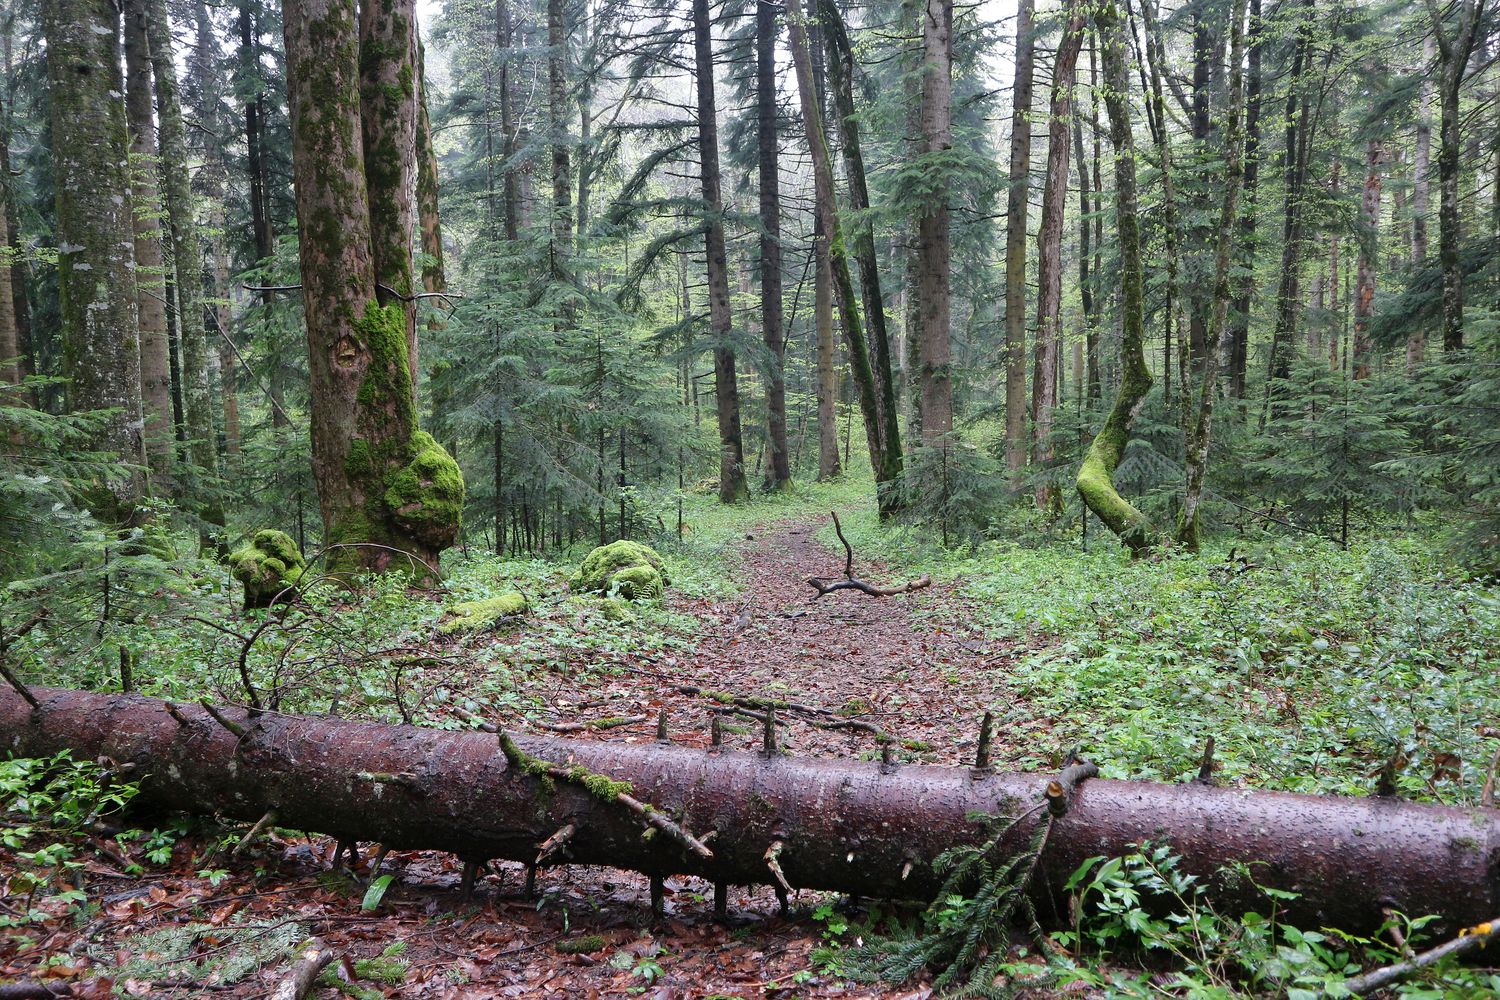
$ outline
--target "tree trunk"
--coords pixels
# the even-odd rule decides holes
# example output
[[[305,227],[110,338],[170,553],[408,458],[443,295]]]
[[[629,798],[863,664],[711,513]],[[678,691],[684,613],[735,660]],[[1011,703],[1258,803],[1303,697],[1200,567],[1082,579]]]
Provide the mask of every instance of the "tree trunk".
[[[1162,179],[1162,230],[1166,271],[1164,287],[1164,326],[1163,389],[1167,402],[1171,402],[1172,345],[1175,338],[1178,345],[1178,367],[1182,401],[1181,424],[1186,436],[1190,421],[1190,384],[1194,364],[1201,360],[1202,342],[1205,332],[1199,312],[1202,296],[1184,296],[1179,249],[1179,218],[1174,169],[1163,82],[1166,51],[1153,0],[1141,0],[1151,87],[1147,108],[1157,149]],[[1204,142],[1207,134],[1207,68],[1200,48],[1207,36],[1200,22],[1196,22],[1195,43],[1194,135],[1197,140],[1201,113]],[[1189,335],[1183,336],[1179,324],[1179,304],[1185,297],[1191,304],[1192,318]],[[1196,77],[1201,72],[1204,76],[1201,88]]]
[[[1151,525],[1145,516],[1116,491],[1111,480],[1124,452],[1134,420],[1153,382],[1144,355],[1144,299],[1137,198],[1135,155],[1128,99],[1129,75],[1126,66],[1128,38],[1115,0],[1106,0],[1095,8],[1094,18],[1101,44],[1106,107],[1115,155],[1115,190],[1122,319],[1120,382],[1112,409],[1088,449],[1077,476],[1077,487],[1084,503],[1137,555],[1151,546]]]
[[[610,866],[658,875],[689,874],[728,884],[775,884],[765,854],[779,841],[778,866],[791,886],[874,897],[930,898],[942,881],[932,864],[944,850],[976,843],[985,828],[971,817],[1042,806],[1050,776],[805,758],[733,751],[517,735],[504,749],[493,735],[271,714],[250,719],[239,708],[219,711],[243,736],[236,736],[196,706],[169,706],[156,699],[33,688],[36,710],[6,688],[0,696],[0,741],[17,756],[45,757],[70,749],[75,759],[108,758],[140,767],[140,804],[251,821],[275,808],[279,825],[392,848],[450,851],[467,860],[508,859],[534,864],[540,842],[572,823],[565,864]],[[1442,917],[1441,934],[1488,918],[1500,903],[1500,814],[1376,798],[1328,797],[1094,778],[1078,784],[1064,816],[1052,822],[1036,888],[1042,914],[1067,912],[1062,883],[1086,858],[1127,854],[1146,832],[1182,856],[1182,870],[1199,877],[1216,909],[1238,913],[1265,903],[1255,882],[1295,894],[1279,903],[1281,917],[1294,925],[1332,925],[1360,934],[1378,929],[1384,908]],[[563,762],[630,783],[626,794],[697,838],[708,838],[708,857],[671,835],[641,836],[645,821],[610,789],[593,792],[566,778],[544,779],[529,772]],[[1001,852],[1016,854],[1031,840],[1034,820],[1025,820],[1006,836]],[[1254,865],[1256,880],[1213,878],[1223,867]]]
[[[1027,224],[1031,151],[1031,130],[1030,117],[1033,87],[1035,1],[1019,0],[1016,19],[1015,65],[1010,153],[1007,191],[1005,293],[1005,337],[1006,463],[1013,475],[1026,465],[1025,321]]]
[[[240,59],[244,85],[251,90],[243,96],[250,208],[252,219],[252,230],[257,261],[262,261],[271,256],[273,249],[273,240],[266,193],[266,173],[263,154],[263,85],[261,81],[259,31],[254,19],[250,0],[239,0]],[[270,302],[269,293],[265,293],[265,301]]]
[[[512,243],[518,240],[521,214],[519,181],[512,160],[515,150],[515,135],[516,131],[511,61],[515,51],[514,32],[507,0],[496,0],[498,46],[502,53],[500,68],[499,96],[500,100],[503,166],[502,175],[505,238]]]
[[[872,225],[867,216],[858,216],[851,240],[860,276],[872,374],[876,382],[877,423],[881,433],[881,449],[886,465],[881,474],[893,483],[900,475],[904,464],[892,345],[888,327]],[[871,206],[861,140],[861,131],[854,99],[855,57],[845,22],[835,0],[820,0],[821,30],[833,74],[833,101],[839,121],[839,131],[851,212],[864,214]],[[892,490],[886,490],[889,499],[885,511],[898,501]]]
[[[928,173],[932,187],[923,199],[923,207],[917,222],[916,273],[922,304],[918,351],[919,418],[924,446],[945,448],[953,427],[953,398],[950,365],[950,232],[947,185],[939,158],[947,154],[951,143],[952,0],[924,0],[920,119],[921,136],[920,155],[929,160]]]
[[[835,342],[832,268],[827,236],[822,227],[822,220],[819,214],[814,220],[813,240],[814,268],[814,317],[816,340],[816,383],[819,430],[819,481],[826,481],[841,474],[841,466],[837,419],[838,379]]]
[[[123,10],[127,121],[130,137],[131,181],[137,293],[146,456],[157,488],[168,496],[175,492],[176,443],[164,275],[166,270],[161,227],[162,207],[156,179],[159,162],[153,103],[152,70],[149,49],[145,0],[124,0]]]
[[[1043,194],[1041,227],[1038,236],[1038,305],[1031,417],[1034,431],[1033,458],[1037,466],[1046,466],[1053,460],[1052,433],[1058,398],[1058,364],[1061,335],[1062,260],[1061,247],[1069,173],[1069,122],[1073,115],[1073,97],[1077,60],[1080,52],[1088,13],[1080,0],[1069,0],[1066,9],[1067,21],[1054,58],[1050,107],[1047,164]],[[1041,486],[1037,493],[1037,505],[1046,511],[1061,506],[1061,497],[1055,486]],[[1086,169],[1080,159],[1080,171]]]
[[[417,72],[415,0],[383,0],[359,4],[360,107],[372,261],[377,301],[381,306],[401,310],[407,347],[408,383],[414,399],[418,357],[413,296],[416,287],[411,250],[415,212],[412,194],[416,183],[417,103]]]
[[[17,385],[31,374],[29,352],[22,343],[16,315],[12,267],[0,264],[0,384]],[[16,254],[16,245],[10,233],[9,221],[15,214],[13,203],[15,195],[9,167],[9,114],[7,110],[5,124],[0,127],[0,193],[0,207],[4,208],[0,220],[5,228],[0,231],[7,254]],[[30,401],[30,393],[12,392],[2,396],[7,406]]]
[[[1256,199],[1258,184],[1260,152],[1260,117],[1262,94],[1262,64],[1264,28],[1261,12],[1261,0],[1250,0],[1245,133],[1245,159],[1241,216],[1238,224],[1241,232],[1242,276],[1236,281],[1237,289],[1228,330],[1230,340],[1227,352],[1229,397],[1241,400],[1245,398],[1248,364],[1249,318],[1256,285],[1255,264],[1257,245]]]
[[[1354,305],[1354,333],[1351,358],[1353,378],[1366,379],[1370,376],[1373,347],[1370,338],[1370,326],[1373,315],[1375,288],[1375,271],[1380,243],[1379,232],[1381,189],[1380,169],[1383,161],[1383,150],[1380,140],[1374,139],[1368,141],[1361,215],[1362,230],[1357,267],[1356,291]]]
[[[1244,25],[1246,0],[1236,0],[1231,13],[1227,124],[1224,137],[1226,161],[1223,198],[1215,232],[1214,276],[1211,291],[1211,311],[1206,327],[1197,412],[1187,434],[1185,487],[1178,532],[1179,542],[1190,551],[1197,552],[1200,544],[1199,511],[1211,447],[1213,411],[1216,399],[1220,341],[1225,329],[1232,288],[1230,273],[1239,207],[1238,202],[1244,171],[1242,118],[1244,102],[1242,64],[1245,35]],[[1191,399],[1185,394],[1183,405],[1187,410]]]
[[[1435,69],[1436,39],[1430,34],[1424,42],[1420,71],[1423,76],[1417,110],[1413,178],[1411,241],[1412,266],[1420,269],[1428,264],[1428,215],[1430,211],[1430,167],[1432,128],[1431,108],[1434,89],[1433,73]],[[1406,364],[1409,371],[1421,364],[1424,359],[1426,347],[1425,326],[1415,322],[1408,336],[1406,348]]]
[[[842,321],[849,366],[858,392],[871,465],[874,470],[881,514],[889,513],[898,502],[893,485],[900,468],[899,456],[883,448],[878,395],[864,334],[859,302],[855,290],[839,216],[830,156],[813,70],[812,54],[800,0],[791,0],[787,6],[789,41],[812,160],[815,194],[815,210],[827,242],[834,295]]]
[[[410,227],[402,236],[383,226],[384,244],[373,242],[362,134],[379,157],[388,155],[410,162],[413,146],[393,148],[394,136],[413,134],[414,93],[401,85],[361,107],[360,35],[353,0],[290,0],[284,15],[304,303],[310,360],[313,462],[325,529],[325,543],[339,546],[329,559],[332,572],[408,570],[423,578],[435,575],[438,554],[456,539],[463,499],[462,475],[445,450],[417,427],[405,301],[377,302],[376,266],[399,281],[404,261],[407,289],[411,288]],[[366,25],[365,80],[394,80],[411,79],[414,24],[409,14],[390,7],[382,23]],[[377,187],[408,173],[386,161],[369,181]],[[411,222],[409,203],[402,216],[399,193],[381,190],[382,206]],[[363,115],[390,115],[394,120],[361,127]]]
[[[443,291],[446,287],[439,206],[439,182],[436,156],[433,145],[426,86],[424,49],[418,35],[417,52],[418,117],[416,139],[416,207],[420,230],[420,246],[425,257],[421,271],[422,288],[428,292]]]
[[[159,126],[160,161],[172,246],[182,354],[182,386],[189,455],[200,476],[214,476],[216,464],[204,291],[203,253],[199,240],[189,168],[189,155],[177,77],[172,28],[165,0],[148,0],[146,7],[149,49],[154,78]],[[211,523],[223,523],[222,509],[204,510]]]
[[[771,456],[765,483],[772,489],[781,489],[791,482],[787,437],[784,370],[785,335],[783,317],[782,257],[780,221],[778,114],[775,83],[776,9],[769,3],[756,4],[756,59],[757,141],[759,157],[759,204],[762,227],[759,268],[762,333],[768,357],[766,388],[768,444]]]
[[[40,12],[48,49],[53,164],[56,199],[60,317],[70,411],[106,410],[116,411],[102,426],[92,445],[134,465],[144,462],[137,296],[127,126],[123,104],[117,98],[124,90],[119,61],[119,17],[111,0],[43,0]],[[91,499],[106,518],[121,523],[131,521],[144,491],[143,477],[133,472],[100,487]]]
[[[732,317],[729,297],[720,173],[711,24],[708,0],[693,0],[692,15],[694,32],[701,185],[706,218],[705,237],[711,334],[714,344],[715,381],[720,451],[720,475],[719,494],[721,502],[730,503],[743,499],[748,493],[744,464],[735,353],[729,341],[732,335]]]
[[[547,110],[548,142],[551,151],[552,209],[552,242],[549,255],[553,280],[563,282],[571,280],[570,254],[573,236],[571,141],[568,133],[571,113],[568,103],[567,73],[568,31],[563,0],[547,0],[548,58],[548,95]],[[566,317],[572,316],[571,295],[564,310]],[[717,148],[713,162],[717,173]]]

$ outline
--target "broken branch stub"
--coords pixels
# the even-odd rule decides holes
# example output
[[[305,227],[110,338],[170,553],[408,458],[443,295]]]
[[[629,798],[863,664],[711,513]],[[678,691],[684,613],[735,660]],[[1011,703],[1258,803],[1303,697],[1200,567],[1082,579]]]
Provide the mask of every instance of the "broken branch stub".
[[[81,760],[105,756],[139,765],[140,803],[253,821],[274,807],[279,826],[328,834],[338,839],[533,863],[540,843],[571,822],[577,829],[568,842],[569,863],[612,866],[657,875],[688,874],[727,884],[772,884],[766,845],[782,841],[777,860],[788,885],[875,897],[929,899],[942,883],[931,864],[944,850],[977,843],[985,833],[973,815],[1014,815],[1038,804],[1039,776],[1001,772],[976,776],[970,767],[903,766],[883,772],[880,764],[649,744],[606,743],[517,735],[514,742],[527,754],[560,769],[578,767],[630,784],[637,805],[714,841],[708,858],[669,836],[643,836],[644,816],[568,781],[546,782],[507,761],[494,735],[267,714],[251,720],[239,708],[221,711],[246,731],[242,738],[184,705],[195,725],[178,725],[160,701],[142,697],[35,688],[37,709],[9,690],[0,690],[0,747],[16,756],[46,757],[68,748]],[[1032,895],[1062,897],[1062,883],[1086,858],[1128,853],[1143,839],[1165,844],[1181,856],[1183,870],[1202,877],[1213,904],[1234,913],[1264,905],[1250,880],[1216,877],[1229,864],[1252,865],[1257,883],[1300,894],[1282,905],[1287,920],[1305,926],[1333,925],[1357,932],[1375,930],[1386,905],[1410,914],[1440,914],[1449,933],[1500,912],[1500,814],[1381,799],[1338,798],[1094,778],[1074,788],[1066,814],[1052,819]],[[1019,856],[1036,828],[1028,821],[1007,832],[999,853]],[[419,797],[406,784],[360,782],[359,773],[416,774],[425,793]]]

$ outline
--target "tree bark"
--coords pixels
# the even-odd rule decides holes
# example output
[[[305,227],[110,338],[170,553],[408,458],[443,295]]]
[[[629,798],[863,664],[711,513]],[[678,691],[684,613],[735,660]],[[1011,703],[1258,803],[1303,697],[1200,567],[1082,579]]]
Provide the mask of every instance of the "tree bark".
[[[189,155],[177,75],[172,28],[165,0],[148,0],[146,8],[149,51],[154,79],[159,126],[160,160],[167,216],[170,228],[182,354],[182,384],[189,457],[201,476],[214,476],[216,463],[211,394],[209,384],[209,349],[205,324],[204,271],[189,170]],[[222,509],[204,510],[211,523],[223,523]]]
[[[850,207],[856,218],[851,239],[860,279],[872,374],[876,384],[877,420],[885,466],[881,473],[892,483],[899,477],[904,465],[891,338],[888,327],[872,224],[864,213],[871,208],[859,121],[854,100],[855,60],[852,42],[842,15],[835,0],[820,0],[821,30],[832,72],[832,95],[836,111]],[[888,513],[897,501],[893,491],[886,490],[888,501],[884,508]]]
[[[953,398],[950,365],[950,228],[946,169],[940,160],[949,152],[951,141],[952,0],[925,0],[923,18],[923,56],[919,118],[921,131],[920,155],[929,161],[928,172],[933,188],[926,194],[917,223],[916,276],[922,304],[918,351],[919,418],[924,446],[945,448],[953,427]]]
[[[29,352],[22,343],[15,308],[12,267],[0,262],[0,384],[18,385],[31,373]],[[10,120],[7,108],[4,123],[0,127],[0,193],[0,208],[4,208],[0,219],[5,228],[0,233],[4,238],[4,249],[9,260],[14,260],[18,250],[10,233],[9,221],[14,215],[14,187],[9,170]],[[7,405],[29,402],[29,393],[6,393],[4,399]]]
[[[1244,99],[1242,62],[1244,53],[1246,0],[1235,0],[1231,13],[1227,123],[1224,138],[1226,161],[1223,198],[1215,232],[1214,276],[1211,291],[1211,309],[1206,328],[1196,416],[1190,423],[1186,444],[1185,490],[1178,531],[1179,542],[1192,553],[1198,551],[1200,540],[1199,510],[1205,481],[1212,436],[1212,420],[1217,392],[1220,342],[1225,329],[1232,288],[1230,272],[1239,208],[1238,201],[1244,173],[1243,116]],[[1190,401],[1185,392],[1183,405],[1186,410]]]
[[[855,290],[839,216],[831,162],[813,70],[812,53],[800,0],[790,0],[787,6],[789,40],[813,167],[816,212],[827,241],[833,290],[843,326],[847,357],[859,396],[871,466],[875,473],[878,503],[883,517],[899,504],[893,486],[900,470],[900,454],[884,448],[878,394],[864,333],[859,301]]]
[[[377,301],[377,260],[398,280],[403,262],[409,290],[411,228],[402,236],[386,229],[382,245],[373,242],[362,134],[376,137],[371,145],[381,156],[392,151],[390,136],[412,134],[399,120],[381,123],[372,133],[362,129],[362,114],[389,114],[412,123],[414,94],[400,83],[402,70],[373,64],[387,60],[410,71],[414,21],[392,9],[384,24],[371,25],[364,69],[366,80],[397,80],[396,89],[361,108],[360,30],[352,0],[290,0],[284,15],[304,303],[310,359],[313,461],[332,572],[409,570],[422,579],[435,575],[438,553],[456,540],[464,488],[458,467],[436,441],[417,428],[405,301]],[[381,191],[382,205],[400,213],[400,193]],[[409,163],[413,148],[393,151]],[[388,164],[376,184],[390,181]]]
[[[424,291],[430,292],[443,291],[446,287],[439,205],[439,183],[437,163],[432,137],[425,72],[424,48],[418,35],[417,52],[418,119],[416,138],[417,144],[416,155],[416,206],[420,232],[420,246],[425,257],[421,271],[421,280]]]
[[[1041,227],[1038,236],[1038,305],[1031,414],[1034,433],[1033,458],[1037,466],[1049,465],[1053,458],[1052,433],[1058,398],[1058,364],[1061,335],[1062,256],[1061,249],[1069,171],[1069,123],[1073,115],[1073,95],[1077,64],[1087,20],[1087,10],[1079,0],[1070,0],[1065,8],[1067,20],[1054,59],[1051,91],[1046,176],[1043,192]],[[1044,485],[1037,490],[1037,505],[1046,511],[1060,506],[1061,498],[1057,488]]]
[[[133,222],[125,110],[117,96],[124,92],[119,59],[119,17],[111,0],[45,0],[41,7],[42,28],[47,41],[58,246],[58,278],[64,374],[69,378],[67,402],[71,411],[114,410],[114,414],[102,427],[92,445],[136,466],[144,462],[137,293],[135,274]],[[100,514],[118,523],[132,521],[144,490],[144,477],[134,471],[93,491]]]
[[[771,457],[765,482],[770,489],[781,489],[791,482],[791,473],[787,440],[784,369],[785,336],[783,316],[783,270],[780,221],[779,136],[775,78],[776,8],[768,3],[756,3],[756,88],[760,218],[762,225],[759,268],[762,333],[768,356],[766,391],[768,444]]]
[[[145,0],[123,0],[123,11],[127,122],[130,136],[131,182],[140,347],[141,394],[144,414],[146,455],[156,487],[168,495],[175,493],[176,437],[166,305],[166,264],[161,229],[162,207],[156,178],[159,162],[147,24],[147,13]]]
[[[1459,96],[1476,43],[1487,0],[1461,0],[1457,7],[1458,23],[1454,32],[1450,34],[1444,13],[1435,0],[1427,0],[1433,34],[1439,53],[1439,95],[1440,111],[1438,164],[1439,176],[1439,260],[1442,276],[1443,345],[1445,353],[1460,350],[1464,347],[1464,278],[1460,256],[1462,233],[1459,186],[1461,163]]]
[[[263,154],[264,87],[261,81],[259,28],[255,21],[250,0],[239,0],[238,24],[240,35],[240,57],[245,86],[251,89],[244,96],[244,116],[250,205],[255,253],[258,262],[269,258],[273,251],[273,236],[266,193],[266,173]],[[265,301],[269,302],[270,293],[266,293]]]
[[[572,270],[569,261],[573,237],[571,141],[569,134],[571,111],[568,105],[567,71],[568,33],[563,0],[547,0],[548,60],[548,96],[547,109],[548,143],[551,151],[552,211],[552,242],[548,251],[553,281],[570,282]],[[571,314],[571,304],[565,307],[565,315]],[[717,148],[713,162],[717,172]]]
[[[1249,318],[1256,285],[1255,262],[1257,246],[1256,198],[1258,187],[1260,148],[1260,116],[1262,96],[1262,66],[1264,27],[1261,12],[1261,0],[1250,0],[1245,123],[1245,159],[1241,216],[1239,222],[1243,274],[1236,283],[1237,289],[1228,330],[1229,342],[1227,351],[1228,377],[1228,395],[1240,401],[1245,398],[1248,364]]]
[[[1043,803],[1050,777],[928,765],[898,765],[519,735],[510,744],[539,768],[563,761],[632,785],[628,793],[710,845],[707,858],[670,836],[641,837],[643,821],[606,792],[597,794],[565,779],[548,783],[512,762],[493,735],[271,714],[252,719],[238,709],[218,710],[239,737],[196,706],[175,706],[180,724],[158,699],[35,688],[36,710],[7,688],[0,695],[0,742],[16,756],[45,757],[69,749],[76,759],[110,758],[139,766],[142,804],[252,821],[274,807],[279,825],[388,847],[450,851],[466,859],[502,858],[533,863],[540,843],[571,822],[567,864],[612,866],[656,875],[691,874],[730,884],[773,884],[765,851],[780,840],[779,865],[791,886],[876,897],[929,898],[941,882],[932,861],[947,849],[976,842],[984,829],[970,817],[1019,812]],[[1265,902],[1251,880],[1212,878],[1225,865],[1253,864],[1257,883],[1298,893],[1277,905],[1293,925],[1333,925],[1359,934],[1380,926],[1383,907],[1440,916],[1450,932],[1500,909],[1500,814],[1374,798],[1326,797],[1096,778],[1078,784],[1066,815],[1053,823],[1035,892],[1063,904],[1062,882],[1087,858],[1134,850],[1145,830],[1183,856],[1182,870],[1198,876],[1217,909],[1237,913]],[[1033,830],[1024,820],[1003,841],[1007,854],[1023,850]]]
[[[731,346],[732,316],[729,297],[720,173],[712,40],[712,26],[708,0],[692,0],[701,182],[705,227],[710,327],[713,344],[718,429],[720,441],[720,471],[719,496],[722,503],[735,503],[747,495],[735,353]]]
[[[1353,378],[1366,379],[1370,376],[1373,348],[1370,338],[1370,325],[1373,317],[1376,280],[1375,275],[1379,246],[1379,229],[1383,148],[1379,139],[1370,139],[1367,145],[1366,172],[1364,181],[1361,214],[1362,230],[1358,260],[1354,309],[1354,330],[1351,361]]]
[[[1162,230],[1166,271],[1163,316],[1164,333],[1163,386],[1165,399],[1171,403],[1172,345],[1175,339],[1178,347],[1179,388],[1182,400],[1181,425],[1186,436],[1190,422],[1191,379],[1196,363],[1201,360],[1204,325],[1198,313],[1202,296],[1184,295],[1179,247],[1179,213],[1173,160],[1163,83],[1166,51],[1153,0],[1141,0],[1151,89],[1147,104],[1162,177]],[[1201,48],[1207,33],[1195,14],[1195,81],[1193,101],[1194,141],[1207,141],[1207,66]],[[1179,322],[1179,302],[1187,300],[1192,318],[1188,335],[1183,336]],[[1199,136],[1200,123],[1204,134]]]
[[[1134,147],[1129,107],[1128,38],[1115,0],[1104,0],[1093,12],[1102,50],[1105,101],[1115,159],[1115,192],[1121,295],[1122,326],[1120,382],[1112,409],[1088,449],[1077,476],[1077,487],[1084,503],[1137,555],[1152,545],[1149,520],[1113,488],[1112,477],[1124,452],[1134,420],[1153,382],[1144,355],[1144,303]]]
[[[1011,474],[1019,472],[1026,464],[1025,320],[1027,223],[1029,200],[1031,145],[1030,117],[1033,89],[1035,0],[1019,0],[1016,18],[1015,65],[1010,153],[1007,191],[1005,293],[1005,338],[1006,462]]]
[[[1428,215],[1430,211],[1430,167],[1432,128],[1431,108],[1434,91],[1433,69],[1436,58],[1436,40],[1430,34],[1424,42],[1420,71],[1423,76],[1417,109],[1412,191],[1411,257],[1414,268],[1424,268],[1428,262]],[[1406,344],[1406,364],[1409,372],[1421,364],[1425,357],[1426,345],[1425,326],[1414,322]]]

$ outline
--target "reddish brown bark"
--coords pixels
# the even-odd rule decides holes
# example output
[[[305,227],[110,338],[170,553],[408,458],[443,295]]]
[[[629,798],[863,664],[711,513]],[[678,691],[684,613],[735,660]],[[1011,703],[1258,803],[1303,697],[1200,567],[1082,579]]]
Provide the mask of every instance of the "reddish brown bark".
[[[760,755],[752,753],[516,736],[523,752],[550,761],[567,761],[632,782],[633,793],[709,843],[713,857],[704,859],[668,837],[643,838],[640,818],[565,781],[551,789],[510,765],[494,735],[277,715],[249,719],[237,708],[220,713],[245,732],[237,737],[198,707],[178,706],[181,724],[154,698],[35,688],[36,710],[7,688],[0,695],[0,743],[17,756],[47,756],[69,748],[77,759],[108,757],[139,766],[143,804],[250,820],[275,807],[279,825],[402,849],[448,850],[466,859],[534,860],[540,843],[571,822],[567,863],[606,865],[660,875],[687,873],[734,884],[771,884],[766,848],[781,840],[780,867],[793,887],[921,899],[938,888],[931,862],[945,849],[973,841],[981,831],[970,815],[1019,812],[1042,803],[1050,776]],[[1180,852],[1185,870],[1205,877],[1234,862],[1254,865],[1258,883],[1300,893],[1282,904],[1286,920],[1367,930],[1381,924],[1383,906],[1412,914],[1439,913],[1450,928],[1475,923],[1500,907],[1500,814],[1409,803],[1392,798],[1338,798],[1127,781],[1090,780],[1077,788],[1067,815],[1054,823],[1042,862],[1041,894],[1053,894],[1086,857],[1124,853],[1147,836]],[[1249,880],[1204,878],[1210,899],[1228,913],[1259,904]],[[1013,849],[1024,846],[1031,830],[1025,821],[1011,833]]]

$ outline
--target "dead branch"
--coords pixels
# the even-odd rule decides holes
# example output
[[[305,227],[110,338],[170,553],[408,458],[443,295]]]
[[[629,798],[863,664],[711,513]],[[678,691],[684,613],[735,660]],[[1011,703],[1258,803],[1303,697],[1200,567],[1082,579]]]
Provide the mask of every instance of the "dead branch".
[[[1500,935],[1500,917],[1463,930],[1454,939],[1419,954],[1408,960],[1379,968],[1345,981],[1343,985],[1352,995],[1360,996],[1377,991],[1407,978],[1415,973],[1448,957],[1463,954],[1486,945]]]
[[[928,574],[900,585],[879,586],[855,577],[853,573],[853,549],[842,530],[841,523],[836,512],[831,512],[836,533],[846,552],[846,559],[843,578],[811,577],[806,582],[818,591],[817,598],[838,590],[854,589],[873,597],[885,597],[931,587],[932,580]]]
[[[336,958],[335,951],[319,938],[311,938],[301,950],[300,958],[270,996],[270,1000],[301,1000],[309,993],[323,969]]]

